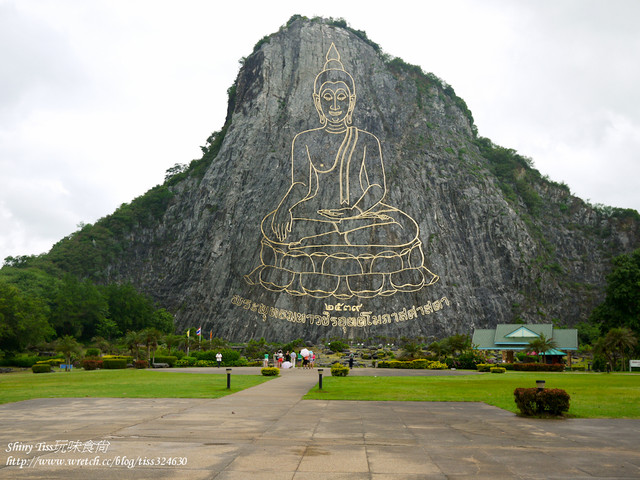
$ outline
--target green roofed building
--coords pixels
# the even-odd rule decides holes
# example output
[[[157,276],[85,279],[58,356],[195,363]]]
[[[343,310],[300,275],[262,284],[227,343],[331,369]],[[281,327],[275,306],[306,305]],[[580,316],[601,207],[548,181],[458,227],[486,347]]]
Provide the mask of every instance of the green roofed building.
[[[564,355],[568,356],[569,366],[572,358],[566,352],[578,350],[578,331],[574,329],[559,329],[550,324],[498,324],[495,329],[476,329],[473,334],[472,345],[479,350],[502,350],[503,361],[511,363],[515,351],[522,351],[528,346],[529,342],[543,335],[548,339],[554,340],[558,348],[545,352],[545,358],[552,363],[561,362]]]

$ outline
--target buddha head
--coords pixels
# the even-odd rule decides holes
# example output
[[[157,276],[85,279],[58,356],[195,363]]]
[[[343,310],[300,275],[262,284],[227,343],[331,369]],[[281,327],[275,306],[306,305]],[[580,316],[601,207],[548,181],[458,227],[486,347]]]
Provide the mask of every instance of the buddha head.
[[[352,123],[352,113],[355,106],[356,98],[355,85],[352,76],[344,70],[344,67],[340,60],[340,56],[333,42],[326,55],[326,61],[323,70],[315,77],[313,98],[322,126],[333,126],[348,125]]]

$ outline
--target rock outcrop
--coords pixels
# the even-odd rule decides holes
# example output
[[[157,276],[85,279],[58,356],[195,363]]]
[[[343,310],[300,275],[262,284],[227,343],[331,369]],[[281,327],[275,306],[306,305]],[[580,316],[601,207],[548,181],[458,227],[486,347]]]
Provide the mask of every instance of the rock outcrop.
[[[378,336],[437,337],[515,321],[576,324],[603,298],[603,287],[612,256],[638,248],[639,224],[635,216],[608,216],[572,196],[566,187],[544,179],[527,165],[515,169],[515,186],[526,184],[526,194],[504,182],[485,150],[494,146],[478,141],[470,112],[448,85],[399,60],[388,60],[368,38],[335,22],[298,18],[262,41],[246,59],[232,90],[226,126],[216,137],[215,155],[201,176],[190,170],[165,184],[171,195],[166,209],[152,224],[136,226],[122,236],[123,254],[101,267],[105,281],[131,281],[175,314],[179,332],[194,326],[235,341],[263,337],[270,339],[368,338]],[[345,132],[324,136],[313,96],[316,77],[323,69],[334,70],[318,82],[327,81],[336,96],[338,82],[348,83],[338,64],[352,76],[356,107],[341,99],[352,110],[348,131],[359,139],[344,140]],[[292,224],[274,222],[275,213],[296,181],[305,189]],[[274,225],[292,229],[284,239],[275,234]],[[379,141],[383,167],[379,162],[375,139]],[[295,135],[312,130],[317,133],[298,136],[292,153]],[[331,222],[331,215],[343,215],[342,222]],[[328,55],[333,44],[340,59]]]

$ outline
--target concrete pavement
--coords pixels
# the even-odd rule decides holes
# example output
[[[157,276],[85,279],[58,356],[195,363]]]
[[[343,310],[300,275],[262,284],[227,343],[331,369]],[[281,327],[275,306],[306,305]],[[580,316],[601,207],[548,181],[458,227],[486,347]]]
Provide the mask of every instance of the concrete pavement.
[[[510,412],[479,403],[304,401],[300,399],[318,380],[317,370],[283,371],[282,377],[220,399],[38,399],[0,406],[0,479],[100,479],[127,478],[135,479],[298,480],[537,479],[640,479],[640,420],[541,420],[520,418]],[[256,373],[250,369],[233,369],[233,374]],[[56,448],[56,441],[70,451],[43,451]],[[213,368],[208,372],[224,374],[226,370]],[[353,373],[366,374],[365,368]]]

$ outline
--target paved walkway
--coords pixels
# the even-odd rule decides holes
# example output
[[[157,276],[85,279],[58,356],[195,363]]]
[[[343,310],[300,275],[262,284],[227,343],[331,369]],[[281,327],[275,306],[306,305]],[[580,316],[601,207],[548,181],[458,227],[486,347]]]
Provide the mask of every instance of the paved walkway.
[[[304,401],[300,399],[317,381],[317,371],[299,370],[284,372],[280,378],[220,399],[38,399],[0,406],[0,479],[114,479],[317,480],[519,479],[640,479],[640,420],[536,420],[519,418],[510,412],[478,403]],[[78,441],[79,452],[37,452],[38,444],[52,446],[57,440]],[[30,462],[23,468],[7,465],[19,461]],[[187,465],[156,465],[164,459],[165,463],[183,463]],[[251,371],[234,368],[234,375]],[[224,373],[223,369],[210,369],[210,373]],[[138,463],[130,468],[121,464]]]

